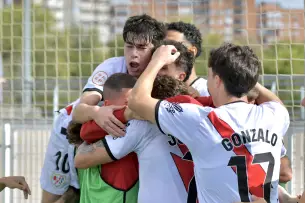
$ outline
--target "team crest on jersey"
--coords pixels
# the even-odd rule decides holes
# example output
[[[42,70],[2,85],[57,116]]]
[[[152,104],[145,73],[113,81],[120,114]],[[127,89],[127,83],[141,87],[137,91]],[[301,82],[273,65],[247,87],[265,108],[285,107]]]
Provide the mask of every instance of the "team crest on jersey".
[[[179,112],[183,112],[183,110],[180,104],[178,103],[172,103],[169,102],[165,103],[165,109],[170,113],[173,115],[176,111]]]
[[[52,177],[50,178],[52,178],[52,182],[55,187],[60,187],[65,183],[66,179],[66,175],[61,174],[57,173],[53,173]]]
[[[100,72],[95,73],[92,78],[92,82],[97,85],[102,86],[103,86],[108,77],[107,73],[103,71],[98,71]]]

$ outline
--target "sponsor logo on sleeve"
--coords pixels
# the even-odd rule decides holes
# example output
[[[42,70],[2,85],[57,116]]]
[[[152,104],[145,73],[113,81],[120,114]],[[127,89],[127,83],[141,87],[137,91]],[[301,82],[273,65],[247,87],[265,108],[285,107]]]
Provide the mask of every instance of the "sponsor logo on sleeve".
[[[95,73],[92,78],[92,82],[97,85],[102,86],[103,86],[108,77],[107,73],[103,71],[98,71],[100,72]]]
[[[166,102],[165,105],[165,109],[170,113],[173,115],[177,112],[183,112],[183,110],[180,104],[178,103],[174,103]]]

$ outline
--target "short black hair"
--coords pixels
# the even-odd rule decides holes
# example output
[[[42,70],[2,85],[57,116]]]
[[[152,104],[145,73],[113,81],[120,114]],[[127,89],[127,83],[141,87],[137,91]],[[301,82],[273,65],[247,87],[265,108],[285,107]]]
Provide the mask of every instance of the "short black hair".
[[[231,43],[226,43],[216,49],[211,50],[208,62],[208,67],[212,69],[213,73],[219,76],[222,80],[227,91],[230,95],[235,96],[239,98],[246,94],[254,87],[258,80],[259,75],[259,71],[261,67],[261,64],[257,56],[249,46],[243,46],[235,45]]]
[[[183,82],[172,77],[165,75],[161,76],[157,76],[153,84],[153,87],[151,95],[153,98],[160,99],[164,99],[172,97],[179,95],[190,95],[190,94],[188,90],[188,86]]]
[[[167,30],[177,31],[178,32],[182,33],[187,41],[197,48],[197,53],[195,57],[199,57],[201,55],[202,51],[202,37],[201,33],[198,28],[194,25],[189,23],[185,23],[185,22],[180,21],[178,22],[174,22],[167,24]]]
[[[175,62],[176,66],[177,66],[185,72],[186,76],[184,80],[184,82],[188,80],[192,71],[194,64],[194,57],[193,53],[186,48],[181,42],[179,42],[172,40],[165,40],[161,42],[159,46],[155,47],[153,50],[153,52],[159,47],[162,45],[172,45],[180,52],[180,56],[177,58]]]
[[[148,15],[144,14],[142,15],[138,15],[130,17],[129,17],[124,26],[123,31],[123,36],[124,42],[133,44],[138,40],[146,42],[147,44],[151,42],[155,46],[166,37],[166,27],[164,23],[160,22]]]
[[[119,93],[121,92],[123,88],[133,88],[137,80],[135,77],[125,73],[116,73],[112,75],[106,80],[106,81],[104,85],[103,94],[104,99],[111,99],[112,95],[116,94],[114,93]]]

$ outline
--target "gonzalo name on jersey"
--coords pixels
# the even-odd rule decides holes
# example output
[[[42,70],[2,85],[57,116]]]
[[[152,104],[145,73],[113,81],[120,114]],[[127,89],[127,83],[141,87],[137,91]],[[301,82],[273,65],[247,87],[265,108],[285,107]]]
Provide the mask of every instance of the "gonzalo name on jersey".
[[[240,134],[236,133],[234,133],[230,136],[230,140],[229,138],[225,138],[222,140],[222,144],[224,148],[228,151],[230,151],[234,149],[234,147],[239,147],[242,145],[253,142],[265,142],[274,146],[276,145],[278,138],[278,136],[274,133],[270,134],[269,130],[265,130],[261,128],[257,129],[250,129],[243,131],[240,132]]]

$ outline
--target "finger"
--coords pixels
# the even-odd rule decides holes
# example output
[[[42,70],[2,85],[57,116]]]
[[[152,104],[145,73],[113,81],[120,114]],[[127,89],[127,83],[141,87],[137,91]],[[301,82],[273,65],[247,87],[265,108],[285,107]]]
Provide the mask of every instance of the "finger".
[[[104,130],[110,135],[114,137],[123,137],[113,129],[112,130],[112,126],[111,128],[109,125],[105,127]],[[112,125],[114,125],[113,123]]]
[[[26,199],[28,199],[28,193],[25,191],[23,191],[24,197]]]
[[[108,125],[111,129],[112,131],[113,129],[114,133],[113,135],[119,137],[121,137],[125,135],[125,132],[120,128],[118,126],[111,122],[109,122]]]
[[[30,195],[31,195],[31,191],[30,188],[28,184],[25,180],[25,178],[23,182],[22,180],[22,185],[23,185],[25,189],[24,190]]]
[[[125,124],[124,124],[113,115],[109,117],[110,121],[120,128],[123,129],[127,128],[126,127]]]
[[[175,60],[180,56],[180,52],[176,51],[178,52],[176,52],[173,54],[172,55],[175,59]]]
[[[125,105],[121,106],[117,106],[113,105],[114,106],[110,106],[113,111],[115,110],[119,110],[125,108],[126,106]]]
[[[115,130],[115,135],[119,137],[121,137],[125,135],[125,131],[110,121],[109,126],[114,132]]]

